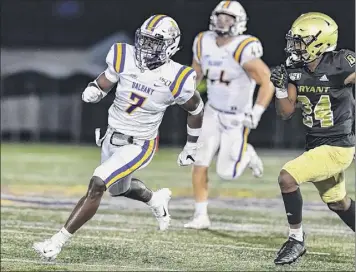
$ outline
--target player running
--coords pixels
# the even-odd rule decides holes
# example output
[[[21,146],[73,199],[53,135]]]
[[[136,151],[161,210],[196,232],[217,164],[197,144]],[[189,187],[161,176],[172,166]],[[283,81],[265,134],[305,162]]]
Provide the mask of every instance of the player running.
[[[287,43],[286,51],[289,55],[286,64],[276,67],[272,72],[271,79],[276,88],[276,104],[281,117],[288,120],[295,111],[297,101],[302,106],[303,122],[306,127],[306,151],[295,159],[288,162],[283,166],[278,179],[290,228],[289,237],[277,254],[274,262],[279,265],[293,263],[306,252],[305,243],[305,237],[302,226],[302,196],[298,185],[307,182],[312,182],[318,190],[322,200],[326,203],[330,210],[335,213],[355,232],[355,202],[347,196],[345,185],[345,171],[351,164],[355,150],[355,140],[352,128],[354,117],[354,99],[352,93],[352,86],[355,82],[355,55],[352,51],[343,49],[335,52],[338,36],[338,27],[335,21],[327,15],[316,12],[302,14],[293,24],[286,37]]]
[[[112,196],[122,196],[146,203],[152,210],[159,223],[159,230],[166,230],[170,222],[168,203],[171,197],[171,191],[166,188],[153,192],[145,186],[143,182],[132,176],[134,172],[147,166],[152,159],[155,148],[157,132],[165,111],[167,107],[175,103],[179,105],[189,113],[187,121],[188,133],[186,145],[178,157],[178,164],[182,166],[189,165],[194,161],[197,140],[201,130],[203,111],[204,106],[199,94],[195,89],[195,80],[196,74],[194,69],[175,62],[170,59],[179,49],[180,31],[176,22],[171,18],[165,15],[154,15],[145,21],[141,27],[136,31],[135,45],[117,43],[112,46],[106,58],[108,66],[106,70],[83,91],[82,100],[89,103],[98,103],[117,82],[116,97],[108,113],[108,128],[105,134],[100,140],[97,136],[97,145],[102,145],[101,154],[101,165],[96,168],[90,181],[86,195],[81,198],[73,210],[63,228],[48,240],[33,244],[34,249],[44,258],[48,260],[54,260],[60,252],[62,248],[75,232],[94,216],[99,206],[103,194],[107,189]]]
[[[215,154],[219,150],[216,166],[217,174],[224,180],[238,179],[247,166],[251,168],[254,176],[261,177],[263,173],[263,163],[256,153],[252,145],[248,144],[248,137],[250,130],[257,127],[263,113],[273,97],[274,89],[273,85],[270,81],[270,70],[262,60],[263,50],[261,42],[255,37],[247,34],[243,34],[246,30],[247,16],[243,7],[236,1],[222,1],[214,9],[211,16],[209,30],[198,34],[193,45],[193,59],[192,66],[197,73],[198,81],[206,79],[207,87],[208,101],[205,109],[202,133],[199,139],[197,154],[193,169],[192,179],[195,201],[195,213],[192,221],[184,225],[187,228],[202,229],[211,227],[207,211],[208,201],[208,169]],[[260,86],[255,104],[253,106],[253,96],[256,84]]]

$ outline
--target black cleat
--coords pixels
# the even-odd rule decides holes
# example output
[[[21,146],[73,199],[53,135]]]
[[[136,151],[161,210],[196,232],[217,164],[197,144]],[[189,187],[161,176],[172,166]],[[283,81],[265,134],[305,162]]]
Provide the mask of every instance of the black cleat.
[[[277,265],[281,265],[294,263],[294,262],[306,253],[306,249],[304,245],[304,241],[302,242],[301,242],[297,240],[292,237],[289,237],[287,241],[286,241],[278,252],[274,262]],[[303,241],[305,237],[305,234],[303,234]]]

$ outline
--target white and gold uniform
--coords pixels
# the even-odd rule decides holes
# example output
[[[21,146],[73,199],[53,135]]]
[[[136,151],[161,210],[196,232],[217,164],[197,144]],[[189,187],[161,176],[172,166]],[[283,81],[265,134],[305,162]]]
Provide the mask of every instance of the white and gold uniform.
[[[108,123],[109,127],[102,144],[102,164],[94,171],[94,176],[98,176],[103,179],[108,187],[117,181],[135,171],[148,165],[152,158],[154,153],[156,143],[155,139],[165,111],[167,107],[175,103],[179,105],[183,104],[189,100],[193,95],[195,90],[195,82],[196,72],[190,67],[184,66],[171,60],[154,70],[141,70],[136,66],[135,61],[134,47],[128,44],[118,43],[112,46],[107,56],[106,60],[108,67],[105,72],[106,78],[112,82],[117,83],[116,94],[114,101],[109,110]],[[133,144],[121,146],[115,144],[115,140],[112,136],[118,133],[133,137]]]
[[[200,32],[195,39],[193,46],[193,55],[196,62],[200,65],[207,80],[207,86],[208,102],[206,103],[202,131],[199,141],[195,165],[205,166],[209,166],[216,152],[219,150],[217,161],[217,172],[220,177],[230,180],[239,177],[249,162],[249,148],[253,148],[247,144],[249,129],[242,125],[242,121],[246,113],[251,111],[253,104],[253,94],[257,83],[247,74],[243,68],[243,64],[256,58],[261,58],[263,54],[262,44],[257,38],[250,35],[238,35],[229,43],[221,47],[217,46],[216,41],[217,34],[213,31]]]

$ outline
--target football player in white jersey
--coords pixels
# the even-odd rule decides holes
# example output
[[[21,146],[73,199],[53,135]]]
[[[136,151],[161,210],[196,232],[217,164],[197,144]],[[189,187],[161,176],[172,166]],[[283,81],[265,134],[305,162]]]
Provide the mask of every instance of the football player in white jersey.
[[[55,259],[64,245],[78,229],[95,215],[104,192],[108,190],[112,196],[122,196],[146,203],[151,209],[158,221],[160,231],[168,228],[170,221],[170,216],[168,210],[168,203],[171,197],[171,191],[166,188],[153,192],[145,186],[143,182],[131,176],[134,172],[147,166],[152,159],[155,147],[157,131],[167,107],[174,104],[178,104],[189,113],[187,121],[187,142],[177,161],[180,166],[191,165],[194,160],[196,149],[196,143],[201,130],[204,105],[199,94],[195,89],[196,83],[196,74],[193,68],[184,66],[169,59],[179,50],[180,31],[176,22],[171,18],[165,15],[155,15],[148,18],[136,32],[135,45],[117,43],[112,46],[107,56],[106,60],[108,67],[98,78],[89,84],[82,94],[83,101],[90,103],[97,103],[117,84],[115,100],[109,110],[108,123],[108,129],[103,137],[97,136],[97,144],[102,146],[101,153],[101,163],[95,170],[89,184],[87,192],[79,201],[62,229],[48,240],[34,244],[33,248],[39,253],[42,258],[49,260]]]
[[[193,170],[192,179],[195,201],[195,213],[192,221],[184,225],[187,228],[202,229],[210,227],[210,221],[207,213],[208,197],[208,169],[214,156],[219,148],[216,169],[217,173],[223,180],[230,180],[237,179],[243,172],[246,167],[251,168],[254,176],[261,177],[263,173],[263,164],[252,146],[247,141],[250,130],[257,127],[261,117],[273,96],[274,88],[270,80],[270,70],[262,60],[263,50],[261,43],[256,37],[245,34],[247,18],[246,12],[238,1],[221,1],[213,11],[210,20],[210,31],[201,32],[195,39],[193,46],[193,67],[197,73],[197,80],[206,79],[208,99],[205,107],[202,131],[201,136],[198,141],[198,148]],[[255,104],[253,106],[253,96],[256,84],[260,86]]]

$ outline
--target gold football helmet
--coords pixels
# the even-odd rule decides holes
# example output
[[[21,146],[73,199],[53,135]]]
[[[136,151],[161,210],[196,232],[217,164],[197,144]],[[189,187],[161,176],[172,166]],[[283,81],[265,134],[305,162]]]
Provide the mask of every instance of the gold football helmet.
[[[287,35],[286,34],[287,45],[285,50],[289,56],[289,60],[293,63],[308,63],[313,61],[326,52],[332,51],[336,49],[338,37],[338,27],[335,21],[327,15],[319,12],[309,12],[311,13],[302,14],[293,24]]]

